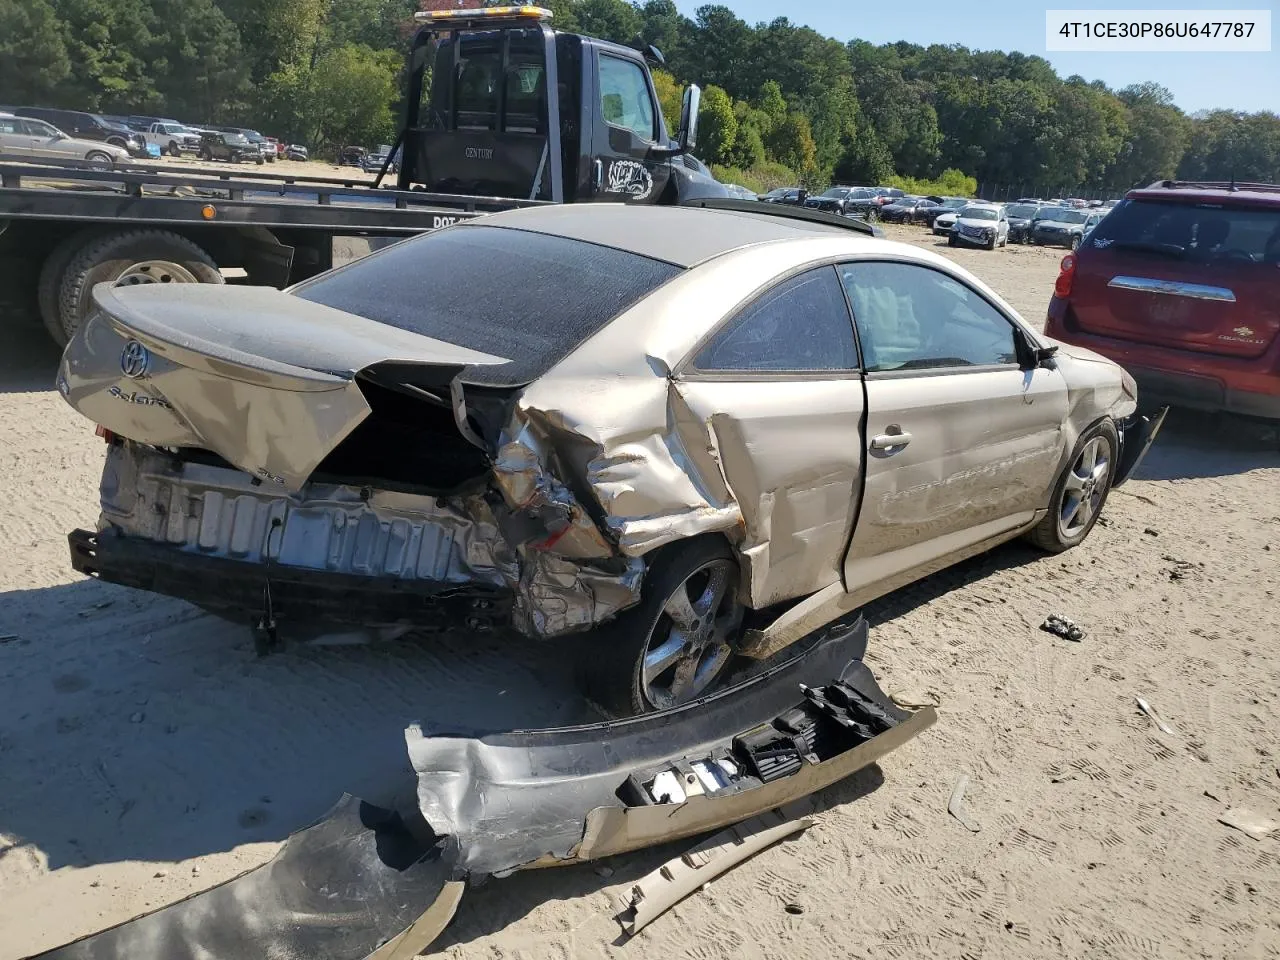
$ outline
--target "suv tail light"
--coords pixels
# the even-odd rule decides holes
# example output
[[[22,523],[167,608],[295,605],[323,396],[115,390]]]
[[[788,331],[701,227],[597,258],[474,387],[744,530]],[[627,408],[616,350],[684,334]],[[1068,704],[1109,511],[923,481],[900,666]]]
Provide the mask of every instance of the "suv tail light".
[[[1071,293],[1076,265],[1076,256],[1068,253],[1061,262],[1059,275],[1055,283],[1054,292],[1055,296],[1062,298],[1068,297]]]

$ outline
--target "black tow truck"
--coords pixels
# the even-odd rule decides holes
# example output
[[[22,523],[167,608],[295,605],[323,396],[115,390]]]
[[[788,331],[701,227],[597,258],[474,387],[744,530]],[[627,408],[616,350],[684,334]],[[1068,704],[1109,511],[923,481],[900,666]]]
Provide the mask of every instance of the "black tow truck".
[[[423,12],[408,54],[406,104],[395,147],[374,180],[236,173],[186,166],[122,165],[107,172],[18,161],[0,154],[0,315],[38,318],[56,341],[65,345],[88,310],[92,285],[102,282],[237,282],[284,287],[401,238],[493,212],[539,203],[610,202],[669,204],[731,196],[690,153],[695,144],[700,90],[692,85],[684,91],[680,128],[673,139],[665,125],[649,65],[663,63],[657,48],[637,49],[552,29],[550,12],[533,6]],[[394,158],[400,158],[393,184],[388,176]]]

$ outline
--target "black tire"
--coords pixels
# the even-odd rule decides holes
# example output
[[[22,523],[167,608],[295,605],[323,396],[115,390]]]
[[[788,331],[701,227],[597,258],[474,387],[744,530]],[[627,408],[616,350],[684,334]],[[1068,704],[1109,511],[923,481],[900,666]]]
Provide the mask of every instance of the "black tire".
[[[91,165],[91,169],[100,169],[105,168],[108,172],[113,168],[114,164],[112,157],[108,154],[102,151],[91,150],[86,155],[85,159]]]
[[[579,659],[578,678],[583,694],[610,717],[636,716],[710,694],[717,681],[726,676],[734,655],[724,641],[735,644],[745,610],[737,597],[738,565],[726,542],[712,536],[673,544],[660,550],[646,574],[640,604],[622,613],[613,623],[584,638],[583,652]],[[704,589],[699,578],[706,576],[705,589],[709,590],[713,570],[728,579],[720,603],[694,624],[719,625],[699,654],[700,659],[685,656],[667,666],[653,678],[654,682],[684,664],[706,664],[708,676],[707,683],[691,696],[664,701],[647,695],[643,674],[645,658],[656,632],[666,628],[669,637],[661,646],[675,642],[675,622],[665,611],[681,589],[687,592],[692,583],[696,592]],[[690,609],[697,610],[699,600],[710,593],[704,593],[690,603]]]
[[[180,149],[174,140],[168,144],[167,152],[174,157],[180,157],[181,153]]]
[[[957,243],[956,239],[954,235],[948,235],[948,245],[951,247],[956,247]]]
[[[986,249],[991,250],[995,250],[997,245],[997,239],[994,235],[986,246]]]
[[[99,231],[94,228],[77,232],[64,239],[47,254],[42,265],[37,286],[37,302],[41,321],[51,338],[61,347],[65,347],[69,341],[60,311],[60,289],[67,267],[72,259]]]
[[[878,208],[873,206],[867,209],[866,220],[871,223],[878,222],[881,218]]]
[[[224,282],[214,260],[198,245],[175,233],[151,228],[108,233],[86,243],[67,264],[59,290],[58,306],[63,330],[69,341],[90,309],[92,288],[97,283],[115,281],[132,265],[145,260],[165,260],[177,264],[196,277],[199,282],[220,284]]]
[[[1112,420],[1106,419],[1093,425],[1081,435],[1065,467],[1055,483],[1049,504],[1049,513],[1024,537],[1032,544],[1049,553],[1059,553],[1078,545],[1088,536],[1105,506],[1114,476],[1119,450],[1118,434]],[[1085,494],[1090,500],[1090,512],[1087,520],[1076,529],[1065,529],[1060,521],[1067,507],[1066,498],[1068,481],[1074,474],[1078,477],[1077,465],[1088,446],[1098,438],[1105,442],[1107,460],[1105,474],[1097,478]]]
[[[199,152],[198,157],[201,161],[211,162],[213,158],[211,151],[205,149]]]
[[[1075,251],[1079,248],[1081,240],[1080,236],[1073,236],[1070,241],[1069,248],[1071,251]]]

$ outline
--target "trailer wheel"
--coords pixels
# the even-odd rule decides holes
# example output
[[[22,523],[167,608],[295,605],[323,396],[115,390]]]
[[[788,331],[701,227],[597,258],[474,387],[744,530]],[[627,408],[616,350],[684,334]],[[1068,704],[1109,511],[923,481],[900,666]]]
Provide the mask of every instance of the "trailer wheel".
[[[40,318],[47,332],[60,347],[65,347],[69,339],[63,324],[60,308],[60,291],[69,263],[83,247],[101,232],[95,229],[76,232],[63,240],[46,255],[39,276],[37,290],[37,299]]]
[[[143,229],[108,234],[87,242],[67,264],[59,291],[59,313],[65,337],[71,339],[91,308],[91,290],[97,283],[114,281],[126,284],[149,283],[224,283],[223,279],[213,259],[200,246],[177,234],[163,230]]]

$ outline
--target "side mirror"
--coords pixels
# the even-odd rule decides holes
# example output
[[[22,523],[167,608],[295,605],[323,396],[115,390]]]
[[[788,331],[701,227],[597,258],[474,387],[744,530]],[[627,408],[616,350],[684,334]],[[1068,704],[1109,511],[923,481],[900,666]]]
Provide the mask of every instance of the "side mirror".
[[[693,150],[697,141],[697,130],[701,96],[701,89],[695,84],[691,84],[685,89],[682,100],[680,127],[677,139],[681,153],[687,153]]]

